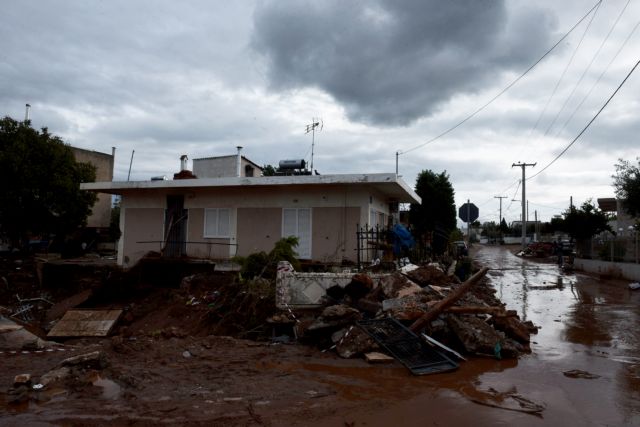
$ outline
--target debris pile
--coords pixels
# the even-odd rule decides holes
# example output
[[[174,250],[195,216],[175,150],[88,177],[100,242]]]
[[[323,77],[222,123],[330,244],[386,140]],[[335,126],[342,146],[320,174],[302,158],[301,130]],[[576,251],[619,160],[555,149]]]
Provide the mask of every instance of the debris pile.
[[[80,391],[98,385],[105,381],[101,377],[100,372],[109,365],[106,356],[102,351],[94,351],[89,353],[73,356],[63,360],[55,367],[38,378],[34,378],[31,374],[27,373],[16,375],[12,386],[7,390],[8,403],[15,404],[24,403],[32,400],[38,402],[46,401],[61,393],[66,394],[69,390]]]
[[[380,345],[358,324],[377,319],[396,319],[416,336],[424,332],[431,340],[455,355],[457,351],[468,354],[501,358],[514,358],[523,353],[529,352],[530,334],[538,331],[531,322],[522,322],[515,311],[507,310],[484,278],[487,269],[481,269],[463,283],[453,275],[449,276],[436,263],[419,267],[414,266],[389,274],[379,275],[355,274],[346,285],[336,284],[327,288],[326,293],[321,299],[323,306],[319,311],[296,315],[293,311],[294,307],[286,306],[289,316],[277,315],[269,319],[273,323],[286,323],[295,318],[294,334],[301,340],[334,349],[341,356],[347,358],[363,356],[370,352],[381,352]],[[287,286],[295,286],[295,281],[288,277]]]

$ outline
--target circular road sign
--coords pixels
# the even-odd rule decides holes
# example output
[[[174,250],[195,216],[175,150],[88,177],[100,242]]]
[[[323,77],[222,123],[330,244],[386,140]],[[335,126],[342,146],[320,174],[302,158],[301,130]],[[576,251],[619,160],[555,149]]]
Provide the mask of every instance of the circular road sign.
[[[478,219],[479,215],[479,210],[477,206],[472,203],[464,203],[459,209],[458,213],[461,220],[468,223],[472,222]]]

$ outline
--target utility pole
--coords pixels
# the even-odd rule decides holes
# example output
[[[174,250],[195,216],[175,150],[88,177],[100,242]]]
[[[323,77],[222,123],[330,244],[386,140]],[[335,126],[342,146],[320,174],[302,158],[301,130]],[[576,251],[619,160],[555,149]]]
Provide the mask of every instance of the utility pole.
[[[396,154],[396,160],[395,158],[396,164],[395,163],[396,169],[396,176],[398,176],[399,170],[399,166],[398,164],[399,160],[399,156],[401,153],[400,151],[396,151],[395,156]]]
[[[530,164],[517,162],[517,163],[512,164],[512,168],[517,166],[522,168],[522,182],[521,180],[522,188],[522,196],[521,200],[522,206],[522,249],[526,249],[526,227],[525,223],[527,215],[526,188],[526,175],[525,171],[527,166],[534,167],[537,163]]]
[[[502,199],[509,197],[507,196],[494,196],[494,198],[500,199],[500,208],[499,213],[500,211],[499,218],[499,225],[501,224],[502,220]]]

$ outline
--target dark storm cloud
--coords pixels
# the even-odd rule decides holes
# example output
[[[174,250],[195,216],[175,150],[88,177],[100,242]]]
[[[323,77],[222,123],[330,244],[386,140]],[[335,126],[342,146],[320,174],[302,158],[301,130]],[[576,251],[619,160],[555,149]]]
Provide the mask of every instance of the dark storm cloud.
[[[161,104],[176,96],[179,91],[208,72],[224,78],[228,85],[243,79],[245,66],[237,53],[246,43],[241,35],[249,29],[244,8],[223,4],[211,5],[205,1],[192,1],[185,4],[170,1],[132,2],[117,0],[106,2],[89,2],[68,0],[63,2],[6,2],[0,14],[0,88],[0,103],[7,104],[27,101],[61,105],[70,104],[75,107],[88,105],[120,108],[124,105]],[[229,63],[240,65],[235,69],[224,68]],[[231,31],[236,31],[237,37],[228,37]]]
[[[509,15],[504,1],[482,1],[474,0],[450,2],[417,0],[413,1],[331,1],[317,2],[283,1],[264,3],[255,10],[252,47],[266,59],[269,82],[275,91],[307,87],[317,87],[331,94],[344,108],[352,120],[381,125],[406,125],[428,114],[456,93],[475,92],[485,89],[487,84],[496,84],[502,71],[521,70],[548,47],[552,17],[539,10],[521,10]]]

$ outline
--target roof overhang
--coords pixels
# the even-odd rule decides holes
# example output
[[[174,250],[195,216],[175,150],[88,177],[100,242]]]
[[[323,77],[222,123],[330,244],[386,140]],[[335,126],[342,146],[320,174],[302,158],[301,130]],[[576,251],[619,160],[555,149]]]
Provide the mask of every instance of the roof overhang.
[[[222,188],[257,187],[302,186],[325,186],[346,185],[367,186],[378,190],[392,199],[402,203],[421,203],[421,198],[400,178],[395,174],[356,174],[322,175],[282,176],[258,177],[235,177],[171,180],[165,181],[141,181],[81,183],[80,189],[90,191],[114,194],[131,194],[139,191],[162,190]]]

